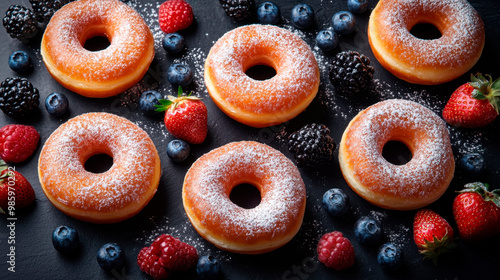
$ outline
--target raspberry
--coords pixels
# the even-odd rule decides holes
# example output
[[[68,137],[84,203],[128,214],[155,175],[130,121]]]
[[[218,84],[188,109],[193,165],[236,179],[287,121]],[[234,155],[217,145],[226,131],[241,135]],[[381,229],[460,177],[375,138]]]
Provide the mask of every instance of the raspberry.
[[[21,162],[29,158],[33,153],[37,147],[40,137],[38,131],[32,126],[12,124],[4,126],[0,130],[0,156],[4,161],[8,162],[12,162],[16,163]]]
[[[173,271],[184,270],[188,270],[196,266],[198,259],[198,254],[196,249],[190,245],[180,241],[180,240],[169,235],[163,234],[156,238],[156,240],[148,247],[143,248],[140,252],[137,259],[138,264],[141,270],[156,279],[164,279]]]
[[[193,14],[192,7],[188,3],[183,0],[169,0],[160,5],[159,10],[159,21],[160,27],[164,33],[173,33],[186,28],[190,26],[194,19]]]
[[[337,271],[349,268],[349,267],[353,266],[355,259],[355,254],[354,249],[349,240],[340,232],[334,231],[335,232],[327,233],[322,236],[318,244],[317,250],[319,261],[329,268],[332,268]]]

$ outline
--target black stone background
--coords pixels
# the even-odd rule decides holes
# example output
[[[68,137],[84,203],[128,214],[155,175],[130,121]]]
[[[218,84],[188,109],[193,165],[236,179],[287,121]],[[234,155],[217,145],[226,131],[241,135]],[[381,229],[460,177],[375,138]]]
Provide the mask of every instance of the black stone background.
[[[295,238],[284,247],[266,254],[254,256],[234,254],[217,249],[198,235],[190,224],[184,212],[181,200],[181,189],[184,175],[190,166],[198,157],[212,149],[232,141],[253,140],[268,144],[291,157],[283,140],[289,133],[310,122],[325,123],[331,130],[331,135],[337,143],[349,121],[357,112],[378,101],[390,98],[401,98],[413,100],[423,104],[440,114],[446,101],[454,89],[468,80],[471,73],[480,72],[500,76],[500,57],[497,53],[500,43],[499,1],[470,1],[481,15],[486,27],[486,44],[481,58],[475,67],[466,74],[453,81],[437,86],[413,85],[398,79],[382,68],[373,56],[366,35],[369,14],[377,2],[370,0],[370,10],[355,17],[357,21],[355,34],[342,37],[338,49],[326,54],[315,48],[314,37],[318,30],[331,27],[330,18],[335,12],[347,9],[346,1],[302,1],[312,6],[316,14],[314,27],[305,31],[298,31],[290,25],[290,11],[297,1],[276,0],[283,15],[278,25],[298,33],[313,49],[321,69],[321,84],[317,97],[303,113],[287,123],[272,127],[259,129],[248,127],[229,118],[217,108],[210,98],[203,83],[203,62],[213,43],[226,32],[243,24],[256,23],[255,18],[243,23],[237,23],[226,16],[217,1],[190,0],[196,18],[192,26],[181,32],[186,38],[188,48],[178,55],[167,55],[160,45],[162,35],[157,22],[158,1],[132,0],[125,2],[133,7],[143,16],[155,35],[156,56],[148,72],[138,85],[120,95],[104,99],[89,99],[70,92],[52,79],[42,62],[39,48],[40,36],[31,44],[25,45],[9,37],[4,28],[0,28],[0,80],[17,75],[7,66],[8,57],[15,50],[26,50],[30,55],[36,67],[32,73],[25,75],[40,91],[41,103],[34,117],[27,120],[14,120],[0,113],[0,125],[19,123],[35,126],[41,135],[41,142],[34,155],[26,161],[15,165],[16,170],[24,174],[34,187],[37,199],[33,206],[25,210],[16,212],[15,235],[15,273],[8,271],[9,237],[11,233],[5,216],[0,217],[0,279],[149,279],[136,265],[136,257],[140,249],[149,244],[157,235],[165,233],[174,235],[196,247],[200,255],[211,254],[221,260],[223,279],[497,279],[500,243],[496,238],[478,245],[468,244],[458,239],[458,248],[452,253],[441,257],[437,266],[426,260],[422,260],[412,239],[412,222],[416,211],[392,211],[375,207],[358,196],[348,187],[341,174],[337,159],[325,166],[299,169],[307,186],[307,206],[303,226]],[[112,112],[136,123],[150,135],[157,147],[162,161],[162,176],[158,191],[150,203],[136,216],[119,224],[97,225],[70,218],[52,206],[45,196],[38,181],[37,162],[41,146],[53,131],[69,118],[88,112]],[[203,144],[192,146],[192,153],[185,163],[174,163],[166,156],[166,145],[172,138],[163,126],[161,118],[156,119],[143,116],[137,105],[138,96],[144,89],[157,89],[166,95],[176,93],[166,79],[166,70],[173,61],[187,63],[195,69],[195,79],[188,89],[203,97],[208,109],[209,135]],[[367,55],[375,68],[375,83],[371,89],[354,97],[343,97],[336,94],[327,77],[328,68],[333,54],[346,50],[355,50]],[[486,172],[479,180],[490,183],[494,188],[499,188],[499,121],[480,129],[458,129],[449,127],[455,158],[459,159],[468,152],[480,152],[487,162]],[[379,219],[383,224],[384,240],[398,243],[404,249],[404,267],[397,273],[384,272],[376,260],[378,246],[372,247],[363,246],[354,239],[353,225],[359,217],[367,215]],[[321,235],[334,230],[340,230],[351,240],[356,252],[356,264],[350,269],[339,272],[328,269],[318,262],[315,247]],[[81,250],[75,256],[69,257],[59,254],[51,244],[51,232],[59,225],[69,225],[78,229],[82,243]],[[96,263],[96,253],[99,247],[108,242],[116,242],[123,246],[127,259],[126,270],[107,274]],[[456,230],[451,206],[456,193],[465,183],[477,180],[457,168],[455,176],[447,192],[436,202],[428,206],[446,218]],[[343,188],[351,199],[351,208],[346,217],[332,218],[322,209],[321,202],[323,193],[333,187]],[[56,90],[69,96],[70,113],[62,118],[55,118],[46,112],[43,103],[47,95]],[[30,5],[27,0],[2,0],[0,4],[0,14],[4,13],[10,4]],[[172,275],[172,279],[197,279],[195,270]]]

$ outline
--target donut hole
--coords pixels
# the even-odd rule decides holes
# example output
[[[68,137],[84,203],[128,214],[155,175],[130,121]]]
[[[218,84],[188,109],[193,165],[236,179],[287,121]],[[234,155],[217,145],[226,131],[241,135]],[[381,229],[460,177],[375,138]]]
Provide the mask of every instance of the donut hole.
[[[427,40],[432,40],[441,38],[442,34],[440,31],[434,24],[422,22],[423,23],[418,23],[411,28],[410,33],[414,36],[420,39]]]
[[[254,185],[245,183],[237,185],[232,189],[229,197],[232,202],[242,208],[247,209],[251,209],[256,207],[260,204],[261,200],[261,193]]]
[[[389,162],[395,165],[403,165],[409,162],[412,158],[412,152],[405,143],[398,141],[388,141],[384,146],[382,152],[382,156]]]
[[[84,165],[85,170],[91,173],[103,173],[109,170],[113,164],[113,159],[110,155],[106,154],[96,154],[87,159]]]
[[[93,36],[89,38],[84,42],[83,47],[87,50],[93,52],[101,51],[106,49],[110,44],[110,42],[107,36],[103,35],[96,35],[98,36]]]
[[[257,65],[252,66],[245,71],[245,74],[251,78],[255,80],[267,80],[273,78],[276,74],[276,70],[272,67],[267,65],[261,64]]]

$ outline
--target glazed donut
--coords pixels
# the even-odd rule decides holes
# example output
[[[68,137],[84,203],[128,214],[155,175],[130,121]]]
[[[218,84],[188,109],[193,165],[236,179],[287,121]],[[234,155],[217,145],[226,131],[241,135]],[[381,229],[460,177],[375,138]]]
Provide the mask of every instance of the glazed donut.
[[[230,117],[239,122],[254,127],[265,127],[282,123],[294,118],[308,106],[317,94],[320,79],[318,66],[315,58],[310,48],[301,38],[289,31],[275,26],[255,24],[237,28],[223,35],[212,47],[206,59],[204,77],[209,94],[219,108]],[[256,80],[245,74],[248,69],[257,65],[264,65],[274,68],[276,75],[266,80]]]
[[[80,0],[66,4],[54,14],[47,26],[42,38],[41,47],[41,54],[46,67],[53,78],[67,88],[85,97],[102,98],[112,96],[122,92],[138,83],[147,71],[154,56],[154,41],[152,33],[140,15],[127,5],[117,0]],[[87,40],[97,36],[106,36],[110,43],[108,47],[99,51],[89,51],[83,47]]]
[[[453,177],[455,165],[448,132],[444,122],[438,115],[418,103],[402,100],[394,99],[377,103],[358,113],[349,124],[343,134],[339,148],[339,160],[342,173],[349,186],[359,195],[373,204],[386,209],[403,210],[409,210],[423,207],[437,200],[446,190]],[[396,165],[389,162],[382,156],[382,151],[387,141],[398,141],[404,143],[412,153],[412,159],[404,165]]]
[[[484,46],[485,36],[484,25],[477,11],[465,0],[383,0],[378,2],[370,17],[368,27],[368,36],[370,45],[375,56],[381,65],[397,77],[411,83],[430,85],[439,84],[455,79],[470,70],[480,58]],[[428,40],[418,38],[411,34],[410,30],[419,23],[426,23],[434,25],[441,33],[441,38]]]
[[[95,223],[113,223],[127,219],[135,215],[148,203],[155,193],[159,183],[161,170],[159,157],[154,144],[145,131],[126,119],[109,113],[87,113],[68,120],[52,133],[43,146],[39,159],[38,168],[39,178],[43,191],[54,206],[66,214],[78,219]],[[102,173],[93,173],[86,170],[84,165],[90,157],[98,154],[107,154],[113,158],[113,163],[109,170]]]
[[[296,166],[285,156],[280,152],[266,145],[251,141],[244,141],[230,143],[209,152],[198,159],[188,171],[185,177],[182,194],[184,209],[193,226],[201,236],[218,247],[227,251],[248,254],[256,254],[268,252],[284,245],[295,236],[301,226],[304,214],[306,202],[306,193],[304,183]],[[246,209],[241,207],[231,201],[229,196],[233,188],[240,184],[251,184],[259,190],[261,195],[261,203],[254,208]]]

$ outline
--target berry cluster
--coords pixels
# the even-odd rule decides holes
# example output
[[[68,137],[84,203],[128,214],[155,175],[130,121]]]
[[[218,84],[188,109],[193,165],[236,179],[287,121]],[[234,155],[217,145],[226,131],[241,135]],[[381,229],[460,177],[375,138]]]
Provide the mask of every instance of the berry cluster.
[[[4,113],[13,118],[23,118],[38,108],[40,95],[38,89],[34,88],[32,84],[25,78],[16,77],[12,78],[8,77],[0,84],[0,108]]]
[[[329,128],[322,124],[316,124],[315,123],[306,125],[299,130],[291,134],[288,139],[288,143],[289,151],[294,154],[298,166],[310,166],[322,164],[331,161],[333,158],[333,153],[336,147],[336,144],[329,134],[330,134]]]
[[[332,63],[332,66],[329,72],[329,77],[332,84],[337,92],[343,94],[350,94],[362,92],[368,88],[373,79],[374,69],[370,64],[369,58],[355,51],[345,51],[337,54]]]

